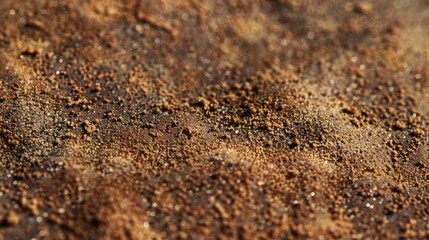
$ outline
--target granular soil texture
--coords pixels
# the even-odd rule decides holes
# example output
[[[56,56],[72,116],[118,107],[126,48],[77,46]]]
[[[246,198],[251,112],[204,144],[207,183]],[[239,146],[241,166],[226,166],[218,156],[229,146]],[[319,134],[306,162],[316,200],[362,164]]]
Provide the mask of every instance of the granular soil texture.
[[[367,2],[335,0],[230,0],[226,1],[198,0],[63,0],[0,0],[0,239],[400,239],[429,239],[429,162],[428,131],[429,97],[429,1],[385,0]]]

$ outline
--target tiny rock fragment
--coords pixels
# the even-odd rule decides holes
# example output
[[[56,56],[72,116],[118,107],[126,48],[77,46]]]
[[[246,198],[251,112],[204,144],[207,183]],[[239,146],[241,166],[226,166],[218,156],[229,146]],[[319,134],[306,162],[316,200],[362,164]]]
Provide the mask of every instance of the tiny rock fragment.
[[[23,55],[34,56],[38,56],[42,54],[42,50],[39,48],[34,47],[30,46],[26,47],[21,53]]]
[[[41,31],[46,32],[47,30],[47,29],[44,23],[38,20],[34,19],[30,20],[24,25],[24,27],[31,28]]]
[[[405,123],[401,121],[397,120],[399,121],[396,121],[394,125],[395,129],[402,130],[404,130],[406,127]]]
[[[89,136],[84,136],[84,140],[88,142],[92,142],[94,140]]]
[[[85,127],[84,125],[84,128],[86,132],[87,133],[89,134],[95,132],[96,130],[96,126],[89,121],[87,120],[85,120],[84,123]]]
[[[204,110],[209,110],[210,106],[210,101],[208,99],[201,97],[197,100],[198,105],[202,106]]]
[[[229,217],[228,213],[226,211],[222,205],[221,203],[217,202],[215,202],[214,205],[215,208],[219,213],[222,219],[228,219]]]
[[[70,132],[68,132],[64,135],[68,138],[76,138],[77,137],[74,133]]]
[[[293,178],[299,176],[299,170],[295,169],[291,169],[290,171],[289,169],[289,176]]]
[[[294,146],[300,146],[301,144],[300,140],[296,138],[293,142]]]
[[[249,107],[249,109],[250,113],[254,114],[257,113],[257,109],[254,107],[253,106]]]
[[[11,226],[19,224],[19,218],[17,214],[13,211],[11,211],[6,215],[5,219],[5,223],[8,225],[12,225]]]
[[[269,121],[265,121],[264,124],[264,125],[267,129],[271,129],[272,125],[273,124]]]
[[[342,109],[342,113],[343,112],[347,114],[354,115],[352,116],[357,116],[358,114],[358,110],[354,107],[346,107]]]
[[[183,133],[189,137],[191,137],[199,133],[199,129],[195,127],[191,127],[190,126],[186,127],[183,131]]]
[[[156,131],[150,131],[149,134],[149,136],[153,137],[157,137],[158,135]]]
[[[423,132],[425,131],[419,128],[418,128],[413,130],[413,134],[417,136],[422,136],[426,133]]]
[[[359,127],[361,126],[360,122],[356,119],[351,119],[350,121],[354,126]]]
[[[28,208],[32,214],[33,215],[35,216],[39,214],[39,208],[37,202],[33,201],[29,206],[28,204]]]
[[[95,86],[94,91],[96,92],[100,92],[101,91],[101,87],[100,83],[96,83]]]
[[[373,7],[371,3],[365,2],[359,2],[354,5],[354,11],[360,14],[366,15],[370,15],[372,13],[373,9]]]
[[[287,4],[285,5],[292,9],[297,9],[300,5],[300,1],[296,0],[288,0],[284,2]]]
[[[145,13],[139,12],[137,15],[137,19],[142,22],[144,22],[150,25],[155,28],[162,30],[170,34],[173,38],[177,38],[179,34],[179,32],[170,25],[170,24],[156,20],[156,19],[144,14]]]
[[[401,193],[404,191],[404,187],[403,187],[402,183],[399,183],[392,188],[392,189],[394,192]]]

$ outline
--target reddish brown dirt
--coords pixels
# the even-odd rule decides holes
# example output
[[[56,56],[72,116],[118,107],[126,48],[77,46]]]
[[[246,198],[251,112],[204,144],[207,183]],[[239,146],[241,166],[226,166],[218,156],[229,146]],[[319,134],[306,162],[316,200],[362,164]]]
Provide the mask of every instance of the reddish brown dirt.
[[[366,239],[429,238],[429,167],[428,126],[429,104],[429,1],[384,0],[368,2],[335,0],[255,0],[214,1],[208,0],[116,1],[74,0],[60,1],[38,0],[0,0],[0,239],[304,239]]]

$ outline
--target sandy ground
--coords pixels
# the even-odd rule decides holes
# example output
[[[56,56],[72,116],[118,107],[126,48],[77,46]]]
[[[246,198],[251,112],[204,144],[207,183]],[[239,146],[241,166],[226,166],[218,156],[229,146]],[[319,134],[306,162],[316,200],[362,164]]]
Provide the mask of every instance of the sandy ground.
[[[36,0],[0,0],[0,239],[399,239],[423,239],[429,237],[429,148],[428,144],[429,98],[429,2],[401,0],[360,1],[326,0],[242,0],[220,1],[203,0],[121,1],[70,0],[64,1]]]

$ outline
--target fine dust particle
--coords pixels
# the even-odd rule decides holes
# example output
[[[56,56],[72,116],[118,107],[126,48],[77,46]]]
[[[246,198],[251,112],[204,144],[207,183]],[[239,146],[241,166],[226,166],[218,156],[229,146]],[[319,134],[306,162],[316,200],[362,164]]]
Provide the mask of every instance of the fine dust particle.
[[[360,14],[366,15],[370,15],[372,13],[373,9],[373,7],[371,3],[365,2],[360,2],[356,4],[355,4],[354,8],[355,12],[356,12]]]
[[[11,211],[6,215],[5,219],[5,223],[8,225],[12,225],[11,226],[19,224],[19,218],[17,214],[13,211]]]

